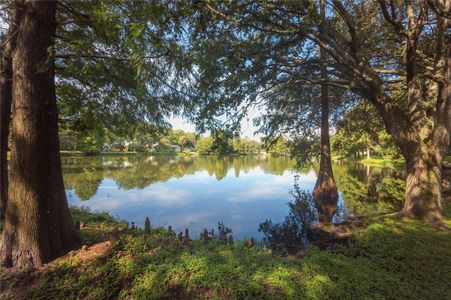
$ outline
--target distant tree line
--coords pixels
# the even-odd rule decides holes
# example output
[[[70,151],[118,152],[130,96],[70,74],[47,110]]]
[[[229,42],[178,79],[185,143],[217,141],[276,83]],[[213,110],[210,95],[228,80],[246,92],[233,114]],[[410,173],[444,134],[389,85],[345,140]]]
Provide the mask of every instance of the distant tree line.
[[[80,151],[89,154],[93,154],[103,152],[146,152],[150,153],[155,152],[165,153],[180,152],[196,152],[200,154],[257,154],[263,149],[261,142],[245,137],[243,138],[237,135],[230,136],[225,134],[224,131],[218,131],[207,136],[203,136],[192,132],[186,132],[182,130],[173,130],[169,128],[152,126],[143,123],[131,128],[129,133],[125,135],[118,135],[106,129],[99,129],[82,132],[60,126],[59,134],[61,150],[72,151]],[[289,155],[289,150],[285,140],[281,140],[268,148],[268,153],[276,155]]]

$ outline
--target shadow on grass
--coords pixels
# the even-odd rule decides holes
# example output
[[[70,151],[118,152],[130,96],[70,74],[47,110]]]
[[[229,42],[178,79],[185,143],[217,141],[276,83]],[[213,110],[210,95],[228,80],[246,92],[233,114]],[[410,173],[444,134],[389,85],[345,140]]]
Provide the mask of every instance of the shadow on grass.
[[[438,231],[414,221],[395,221],[387,219],[376,223],[355,233],[355,239],[347,245],[332,251],[313,249],[304,257],[276,257],[265,250],[248,249],[243,242],[228,246],[215,241],[205,245],[200,241],[181,242],[163,229],[152,229],[152,233],[145,239],[139,231],[123,233],[108,256],[85,262],[68,259],[39,272],[34,283],[27,291],[27,299],[107,299],[116,298],[153,299],[227,298],[236,299],[359,299],[363,298],[422,299],[446,299],[450,293],[449,275],[451,271],[451,234],[447,231]]]

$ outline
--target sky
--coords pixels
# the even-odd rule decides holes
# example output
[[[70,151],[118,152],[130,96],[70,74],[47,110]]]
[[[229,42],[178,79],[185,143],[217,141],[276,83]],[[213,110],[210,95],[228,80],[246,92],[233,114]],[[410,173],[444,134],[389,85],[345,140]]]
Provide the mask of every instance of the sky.
[[[254,118],[258,117],[262,114],[260,110],[256,108],[250,109],[248,114],[246,118],[241,121],[241,136],[253,139],[259,141],[262,136],[261,134],[254,134],[258,129],[258,127],[254,126],[253,121]],[[195,132],[195,125],[189,122],[188,120],[181,117],[173,117],[168,119],[168,121],[171,125],[174,130],[181,129],[187,132]]]

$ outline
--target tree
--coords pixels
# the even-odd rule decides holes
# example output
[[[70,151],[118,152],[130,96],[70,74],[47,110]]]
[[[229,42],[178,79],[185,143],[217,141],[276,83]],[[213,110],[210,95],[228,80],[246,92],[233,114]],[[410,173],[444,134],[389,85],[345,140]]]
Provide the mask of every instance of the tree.
[[[18,23],[22,16],[22,12],[15,7],[13,7],[9,22],[9,27],[7,35],[2,39],[1,60],[0,87],[0,223],[3,222],[7,202],[8,192],[8,170],[7,161],[8,141],[11,115],[12,95],[12,54],[15,47],[17,34],[16,33]],[[13,6],[18,5],[15,2]]]
[[[327,59],[325,50],[321,48],[320,51],[320,58],[323,64],[321,71],[321,78],[323,82],[321,85],[321,142],[320,163],[320,167],[314,189],[313,188],[312,195],[318,207],[332,206],[329,204],[336,204],[338,200],[338,193],[332,170],[331,155],[331,150],[329,134],[329,100],[327,78],[328,78],[327,71]],[[325,0],[320,0],[320,6],[322,22],[324,22],[325,16]],[[324,24],[319,26],[322,28]]]
[[[13,55],[13,93],[14,104],[12,126],[13,133],[9,190],[9,197],[6,209],[5,224],[0,244],[1,264],[19,268],[39,266],[78,244],[78,235],[70,215],[64,189],[58,141],[58,123],[55,90],[53,49],[56,26],[56,1],[24,1],[19,4],[23,14],[18,24],[16,46]]]
[[[163,127],[170,128],[164,118],[175,113],[182,113],[189,90],[189,84],[184,73],[190,70],[190,61],[184,57],[183,44],[180,40],[181,31],[175,3],[140,1],[127,0],[123,1],[58,1],[57,14],[57,36],[55,44],[56,71],[56,86],[61,127],[71,130],[85,142],[87,150],[100,150],[103,145],[98,145],[91,139],[87,140],[84,136],[103,137],[113,140],[113,148],[123,149],[127,145],[134,150],[144,148],[150,149],[154,143],[152,136],[158,135]],[[149,128],[145,138],[146,142],[141,143],[136,135],[138,128],[141,134],[144,127]]]
[[[200,137],[197,142],[195,146],[196,147],[196,151],[201,154],[208,154],[212,152],[212,150],[211,149],[214,141],[211,135],[207,137]]]
[[[344,113],[343,117],[337,124],[337,130],[333,137],[333,149],[338,154],[345,156],[351,156],[353,155],[360,158],[360,154],[369,148],[373,144],[379,143],[378,137],[384,129],[382,120],[373,106],[363,99]]]
[[[232,142],[232,138],[233,134],[230,131],[221,129],[213,129],[212,132],[213,142],[211,147],[211,151],[217,154],[228,154],[233,152]]]
[[[185,146],[187,146],[188,142],[188,140],[186,136],[185,135],[181,135],[183,136],[180,136],[177,143],[180,147],[181,151],[183,151]]]
[[[263,40],[271,42],[284,39],[285,45],[277,44],[278,59],[266,60],[264,66],[274,66],[274,62],[280,61],[288,65],[301,67],[307,65],[321,69],[321,60],[307,60],[309,51],[299,51],[296,56],[286,50],[292,46],[292,41],[298,41],[303,49],[319,46],[328,54],[327,66],[329,75],[327,82],[330,86],[344,88],[374,105],[384,122],[386,128],[400,149],[406,161],[407,183],[404,207],[399,215],[418,218],[440,224],[442,215],[441,200],[441,164],[448,148],[451,123],[450,95],[451,59],[450,35],[447,29],[449,21],[446,3],[442,1],[392,1],[380,0],[376,2],[348,1],[344,2],[336,0],[327,2],[325,23],[316,5],[312,0],[278,2],[218,1],[204,4],[208,12],[217,16],[226,25],[218,24],[228,30],[225,39],[231,39],[230,32],[244,28],[241,37],[255,36],[257,41]],[[309,80],[313,84],[322,84],[321,80],[306,78],[303,73],[297,72],[297,79]]]
[[[352,90],[372,103],[383,118],[385,126],[401,150],[406,160],[408,174],[405,203],[400,215],[441,223],[442,214],[441,201],[441,165],[449,144],[449,137],[451,125],[451,85],[451,48],[449,44],[450,38],[446,30],[449,19],[443,16],[440,1],[427,1],[414,3],[410,1],[404,1],[403,5],[397,5],[392,1],[380,0],[378,9],[372,5],[344,7],[340,1],[333,1],[331,7],[339,16],[340,24],[348,33],[341,33],[336,27],[330,26],[328,32],[320,31],[309,33],[312,40],[319,45],[333,57],[333,65],[339,76]],[[389,48],[389,54],[384,50],[372,48],[363,38],[364,34],[369,34],[379,47]],[[364,31],[363,27],[370,24],[382,29],[380,33],[376,34]],[[374,18],[367,18],[370,11],[375,13]],[[429,43],[433,42],[434,50],[430,52]],[[396,96],[400,90],[402,97]]]
[[[232,144],[233,152],[234,152],[242,154],[255,154],[259,152],[260,148],[260,143],[254,140],[247,138],[242,138],[236,137],[232,140]]]
[[[335,86],[329,99],[326,66],[317,62],[325,59],[324,50],[320,54],[306,39],[258,28],[264,24],[271,28],[268,14],[250,13],[256,16],[254,24],[248,24],[241,13],[252,10],[253,4],[242,1],[233,1],[227,4],[225,2],[205,4],[207,11],[211,12],[213,20],[209,25],[204,38],[206,43],[198,47],[201,54],[199,64],[201,82],[200,87],[205,89],[207,95],[202,94],[202,98],[196,107],[202,116],[226,112],[238,122],[249,107],[256,106],[263,107],[266,111],[263,117],[255,121],[270,143],[275,141],[274,137],[287,136],[290,140],[290,148],[285,151],[275,151],[273,146],[268,152],[275,154],[289,155],[290,150],[300,165],[307,163],[321,153],[321,166],[315,191],[315,198],[329,198],[336,202],[338,195],[332,174],[329,133],[329,102],[338,99],[339,89]],[[311,82],[317,82],[318,86],[312,86]],[[204,59],[213,54],[214,58]],[[322,129],[318,137],[318,127]],[[318,139],[322,146],[318,147]],[[214,17],[219,16],[220,22]]]
[[[267,149],[268,153],[274,156],[289,156],[290,154],[290,147],[288,141],[282,136],[278,136],[280,137],[271,138],[270,142],[269,140],[265,141],[270,144],[269,145]]]
[[[399,149],[394,142],[392,137],[385,130],[383,122],[380,116],[374,106],[364,100],[360,100],[356,105],[346,111],[342,119],[336,125],[337,130],[332,137],[332,148],[335,153],[344,157],[352,157],[361,158],[362,153],[370,151],[375,155],[380,156],[389,161],[397,163],[404,163],[403,159]]]

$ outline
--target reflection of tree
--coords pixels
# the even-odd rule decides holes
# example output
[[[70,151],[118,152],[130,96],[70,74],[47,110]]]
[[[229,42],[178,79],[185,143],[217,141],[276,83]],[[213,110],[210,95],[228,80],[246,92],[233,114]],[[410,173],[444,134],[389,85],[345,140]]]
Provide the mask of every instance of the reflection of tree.
[[[294,200],[288,204],[290,210],[284,221],[280,223],[274,223],[270,220],[267,220],[259,225],[259,229],[265,236],[264,241],[267,247],[279,254],[294,254],[303,248],[307,239],[308,234],[310,233],[312,224],[317,222],[318,217],[313,198],[310,193],[308,193],[300,189],[300,187],[297,177],[294,184],[294,189],[289,193],[293,196]]]
[[[382,213],[396,210],[402,207],[405,185],[404,181],[401,173],[391,169],[376,168],[370,167],[360,164],[349,164],[334,164],[334,173],[337,184],[338,190],[341,191],[346,209],[356,215],[367,215],[375,213]]]
[[[284,157],[269,157],[261,163],[261,166],[265,173],[280,175],[282,175],[286,169],[287,170],[292,169],[296,163],[292,160]]]
[[[322,223],[332,223],[332,220],[337,210],[337,206],[338,198],[334,198],[319,197],[314,200],[318,213],[319,221]]]
[[[81,172],[73,173],[64,173],[64,179],[66,188],[70,189],[74,189],[77,196],[82,200],[87,200],[95,195],[100,184],[103,178],[102,172],[95,169],[89,168],[82,168]]]
[[[283,171],[293,167],[293,162],[287,158],[275,157],[245,156],[207,156],[191,157],[169,156],[103,156],[81,157],[63,157],[63,169],[66,188],[72,188],[81,200],[86,200],[94,196],[103,178],[113,179],[119,187],[126,189],[138,188],[142,189],[156,182],[164,182],[172,178],[180,178],[187,174],[193,174],[198,171],[207,171],[210,176],[214,176],[218,180],[222,180],[228,173],[229,169],[234,169],[236,177],[242,172],[247,172],[259,166],[267,173],[278,174],[283,174]]]
[[[381,182],[376,185],[376,189],[379,199],[384,202],[393,204],[391,205],[398,210],[402,208],[403,204],[403,200],[405,191],[405,185],[406,187],[405,181],[399,178],[391,177],[385,177]]]
[[[294,167],[294,162],[284,157],[238,156],[208,156],[190,157],[168,156],[141,156],[137,155],[127,157],[121,156],[63,157],[63,167],[65,186],[69,189],[74,189],[77,196],[82,200],[87,200],[94,196],[103,178],[113,179],[119,187],[126,189],[138,188],[142,189],[156,182],[164,182],[172,178],[180,178],[187,174],[193,174],[199,171],[207,171],[210,176],[214,176],[218,180],[222,180],[232,168],[237,178],[242,172],[246,173],[258,166],[266,173],[279,175]],[[342,193],[345,209],[356,215],[364,215],[387,212],[399,209],[402,204],[405,185],[401,172],[395,170],[367,167],[360,164],[343,163],[332,165],[338,189]],[[320,215],[322,213],[325,219],[330,221],[334,213],[333,204],[317,204]],[[307,170],[298,170],[302,172]]]
[[[130,189],[137,188],[142,189],[156,182],[164,182],[173,177],[178,179],[186,174],[193,174],[196,170],[192,159],[175,159],[174,157],[158,156],[153,159],[148,161],[140,160],[136,162],[128,169],[120,169],[110,173],[108,177],[115,180],[118,186],[125,189]]]
[[[215,159],[215,169],[214,171],[216,178],[218,181],[222,179],[227,175],[228,169],[228,163],[229,158],[227,157],[222,157]]]
[[[280,254],[295,253],[303,248],[307,237],[314,243],[322,243],[331,238],[332,221],[339,222],[344,219],[347,212],[362,216],[377,213],[381,213],[399,209],[403,204],[405,184],[401,173],[394,170],[377,168],[370,168],[357,164],[334,164],[334,172],[338,188],[342,193],[344,204],[339,206],[337,201],[321,202],[315,201],[311,195],[301,190],[298,181],[295,180],[294,188],[290,193],[295,200],[288,204],[290,209],[289,213],[281,223],[274,223],[270,220],[261,223],[259,229],[265,236],[264,241],[269,248]]]
[[[88,200],[93,197],[96,193],[99,186],[102,180],[102,178],[97,177],[95,173],[91,173],[89,174],[85,174],[84,178],[76,183],[73,188],[74,188],[75,192],[80,199],[83,200]]]

